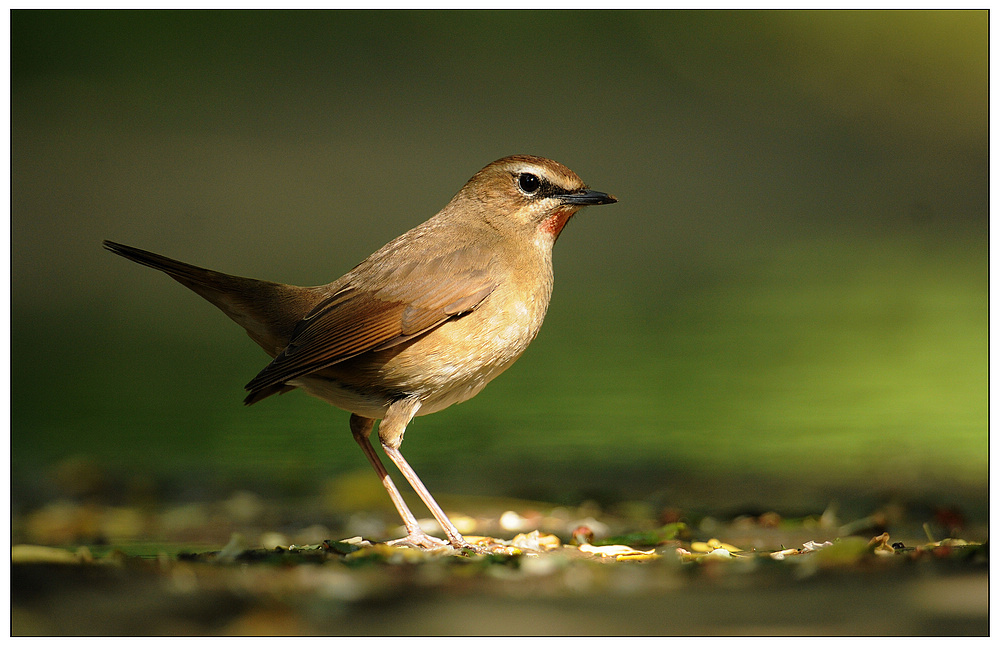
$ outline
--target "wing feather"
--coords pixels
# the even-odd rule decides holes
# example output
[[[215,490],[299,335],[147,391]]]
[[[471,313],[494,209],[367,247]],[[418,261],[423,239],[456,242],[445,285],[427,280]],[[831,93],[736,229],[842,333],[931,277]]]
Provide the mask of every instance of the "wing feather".
[[[489,266],[493,258],[470,248],[463,247],[443,255],[401,263],[391,269],[379,269],[391,263],[366,261],[345,277],[347,282],[320,303],[295,326],[289,345],[245,387],[250,393],[246,402],[251,403],[284,389],[288,381],[320,370],[368,351],[386,349],[420,336],[453,318],[473,311],[496,287],[496,281],[490,278]]]

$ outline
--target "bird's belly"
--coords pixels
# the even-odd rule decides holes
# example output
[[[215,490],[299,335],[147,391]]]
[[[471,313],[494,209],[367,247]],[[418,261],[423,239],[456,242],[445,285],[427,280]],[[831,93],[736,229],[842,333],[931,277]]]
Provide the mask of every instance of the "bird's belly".
[[[364,388],[350,380],[343,380],[327,374],[315,373],[289,381],[290,385],[300,388],[308,394],[331,404],[343,410],[371,419],[382,419],[392,401],[383,390],[372,388]]]

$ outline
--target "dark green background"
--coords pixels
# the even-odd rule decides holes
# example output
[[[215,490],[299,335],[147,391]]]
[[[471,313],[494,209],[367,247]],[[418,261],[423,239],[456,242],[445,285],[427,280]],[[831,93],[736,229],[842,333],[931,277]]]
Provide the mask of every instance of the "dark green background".
[[[174,481],[179,495],[238,487],[297,492],[368,465],[348,434],[347,414],[297,392],[244,408],[242,387],[268,360],[228,319],[171,280],[101,250],[105,237],[227,272],[298,284],[328,283],[391,238],[436,213],[478,168],[509,153],[539,154],[564,162],[593,187],[619,196],[618,205],[585,210],[570,224],[555,249],[556,289],[543,332],[519,363],[469,403],[414,421],[402,448],[434,492],[526,495],[554,501],[629,498],[681,505],[823,505],[831,498],[903,496],[986,505],[988,467],[988,39],[987,12],[13,12],[11,16],[12,201],[11,438],[14,503],[28,504],[52,494],[51,466],[71,456],[87,456],[109,472]]]

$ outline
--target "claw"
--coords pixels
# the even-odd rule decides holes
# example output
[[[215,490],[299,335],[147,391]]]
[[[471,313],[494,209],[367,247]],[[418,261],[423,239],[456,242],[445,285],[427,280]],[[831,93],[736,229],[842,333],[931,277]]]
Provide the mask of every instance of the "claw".
[[[449,542],[429,535],[421,532],[409,533],[406,537],[386,542],[388,545],[395,546],[411,547],[416,549],[433,550],[451,546]]]

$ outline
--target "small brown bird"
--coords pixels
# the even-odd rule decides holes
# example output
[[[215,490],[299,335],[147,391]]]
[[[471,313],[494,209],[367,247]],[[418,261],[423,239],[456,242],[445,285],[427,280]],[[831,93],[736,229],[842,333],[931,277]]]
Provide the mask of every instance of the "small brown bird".
[[[470,547],[399,452],[404,433],[413,416],[430,414],[472,397],[517,359],[540,330],[553,287],[552,246],[569,219],[583,206],[616,203],[616,197],[588,189],[578,176],[560,163],[539,157],[518,155],[495,161],[476,173],[438,214],[382,247],[342,277],[325,286],[300,287],[228,275],[106,240],[107,250],[165,273],[208,300],[241,326],[274,360],[247,384],[247,405],[296,387],[351,413],[351,431],[386,488],[405,525],[407,536],[397,543],[428,549],[449,544],[456,548]],[[375,452],[369,437],[379,418],[378,436],[384,450],[446,532],[447,543],[424,533]]]

